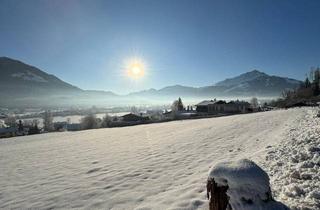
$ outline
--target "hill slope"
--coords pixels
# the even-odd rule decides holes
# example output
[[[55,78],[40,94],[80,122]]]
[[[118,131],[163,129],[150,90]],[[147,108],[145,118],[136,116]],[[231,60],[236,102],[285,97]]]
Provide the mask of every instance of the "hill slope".
[[[79,91],[82,90],[65,82],[61,80],[53,75],[48,74],[35,67],[28,65],[17,60],[15,60],[5,57],[0,57],[0,73],[1,75],[0,80],[0,84],[1,90],[11,91],[11,94],[26,94],[27,92],[35,94],[43,94],[59,92],[66,91]]]
[[[5,57],[0,57],[0,97],[1,99],[0,106],[47,106],[51,105],[55,106],[64,105],[72,105],[85,104],[87,99],[94,99],[104,97],[113,97],[116,95],[111,92],[99,91],[85,91],[77,87],[63,81],[53,75],[48,74],[37,68],[13,59]],[[92,101],[93,104],[95,100]]]
[[[269,154],[270,148],[277,151],[275,145],[289,138],[287,131],[298,128],[301,121],[308,116],[305,109],[292,109],[207,119],[180,121],[121,128],[102,129],[73,132],[53,133],[5,139],[0,139],[0,189],[5,192],[5,196],[0,196],[0,209],[17,208],[29,208],[40,209],[47,208],[68,209],[72,208],[97,209],[207,209],[206,186],[207,174],[210,167],[217,162],[245,158],[252,159],[265,169],[271,163],[265,163],[264,155]],[[283,184],[291,179],[283,170],[278,170],[282,176]],[[293,199],[302,199],[300,195]],[[283,195],[282,199],[289,198]],[[283,185],[276,188],[282,189]],[[288,204],[294,203],[289,200]]]

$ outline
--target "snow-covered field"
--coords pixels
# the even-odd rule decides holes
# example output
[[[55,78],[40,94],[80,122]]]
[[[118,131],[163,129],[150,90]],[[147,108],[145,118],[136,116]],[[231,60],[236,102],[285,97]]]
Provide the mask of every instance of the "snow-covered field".
[[[318,172],[299,163],[305,162],[312,156],[314,163],[313,167],[319,167],[319,135],[320,118],[315,118],[315,109],[292,109],[278,111],[205,119],[179,121],[120,128],[103,129],[73,132],[54,133],[5,139],[0,139],[0,208],[8,209],[13,208],[34,208],[38,209],[51,208],[148,209],[207,209],[208,205],[206,197],[206,184],[209,168],[217,162],[246,158],[252,159],[270,174],[272,187],[277,199],[292,207],[307,206],[316,209],[316,201],[319,201],[319,192],[312,188],[319,185],[319,177],[313,175]],[[293,194],[293,196],[288,193],[296,185],[309,185],[303,188],[305,193]],[[284,174],[289,173],[297,167],[299,178],[295,178]],[[313,149],[305,144],[304,139],[309,139],[312,143]],[[293,161],[294,154],[298,162]]]

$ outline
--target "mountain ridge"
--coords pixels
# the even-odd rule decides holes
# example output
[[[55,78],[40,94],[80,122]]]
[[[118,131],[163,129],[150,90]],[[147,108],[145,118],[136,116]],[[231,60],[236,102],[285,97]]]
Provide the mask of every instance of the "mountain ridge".
[[[228,78],[213,85],[206,86],[200,87],[194,87],[178,85],[173,85],[158,89],[159,90],[152,89],[152,94],[158,94],[156,95],[166,94],[178,96],[185,96],[186,91],[189,95],[198,96],[208,97],[215,96],[253,96],[251,95],[270,96],[276,97],[280,96],[281,92],[287,89],[294,89],[298,87],[302,82],[294,79],[272,75],[269,75],[263,72],[259,71],[257,69],[244,73],[232,78]],[[140,96],[138,95],[148,96],[148,90],[144,90],[137,92],[128,94],[130,95]]]
[[[269,75],[261,71],[255,70],[244,73],[232,78],[228,78],[215,84],[210,86],[196,87],[180,85],[172,85],[157,89],[152,88],[145,90],[134,92],[124,95],[119,95],[111,91],[91,90],[85,90],[63,81],[54,75],[45,72],[36,67],[8,57],[0,57],[0,97],[5,100],[0,101],[0,105],[13,105],[17,103],[23,103],[27,105],[38,104],[50,104],[55,103],[64,105],[69,104],[85,103],[86,104],[102,103],[106,104],[113,103],[129,103],[133,100],[141,101],[145,102],[156,99],[163,99],[167,101],[171,100],[176,97],[204,98],[229,97],[270,96],[275,97],[279,96],[283,90],[297,88],[301,83],[301,81],[284,77]]]

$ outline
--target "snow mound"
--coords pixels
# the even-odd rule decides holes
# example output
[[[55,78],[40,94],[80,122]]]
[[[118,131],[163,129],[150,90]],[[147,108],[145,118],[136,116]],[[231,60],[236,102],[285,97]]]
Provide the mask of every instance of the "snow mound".
[[[252,161],[247,159],[240,159],[242,160],[223,162],[219,163],[211,168],[209,172],[208,180],[214,180],[218,187],[223,186],[227,186],[228,188],[226,193],[228,197],[231,208],[235,210],[268,209],[288,209],[284,205],[273,200],[270,188],[269,179],[267,173]]]
[[[266,166],[269,171],[274,190],[274,194],[275,198],[287,203],[292,210],[301,209],[320,209],[320,118],[316,117],[319,110],[318,108],[310,108],[308,109],[300,109],[305,112],[304,118],[297,117],[296,121],[300,124],[291,126],[288,131],[287,138],[277,147],[268,151],[268,155],[266,157]]]

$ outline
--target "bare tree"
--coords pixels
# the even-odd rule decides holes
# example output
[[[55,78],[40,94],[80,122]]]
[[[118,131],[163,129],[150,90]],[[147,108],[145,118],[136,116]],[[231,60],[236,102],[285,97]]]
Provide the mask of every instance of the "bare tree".
[[[50,132],[54,130],[53,117],[53,116],[50,110],[46,110],[43,115],[43,127],[44,131],[46,131]]]
[[[98,128],[98,123],[97,119],[94,114],[90,114],[86,116],[81,119],[81,125],[82,129],[93,129]]]
[[[14,116],[9,116],[9,117],[4,120],[6,121],[4,121],[7,126],[12,127],[16,127],[17,126],[16,119]]]
[[[106,114],[103,118],[101,125],[101,127],[106,128],[106,127],[110,127],[112,121],[112,117],[110,115]]]
[[[131,113],[135,114],[139,114],[139,113],[138,109],[134,106],[132,106],[130,112],[131,110]]]
[[[251,107],[255,109],[259,107],[258,100],[256,97],[253,97],[250,102],[251,106]]]
[[[35,119],[31,121],[24,121],[25,124],[28,125],[29,129],[28,134],[30,135],[39,134],[40,132],[40,130],[38,126],[39,125],[39,121],[36,119]]]
[[[171,109],[173,112],[176,111],[182,111],[184,108],[183,102],[182,101],[180,97],[179,96],[178,100],[175,100],[172,105],[171,108]]]
[[[172,103],[171,107],[171,111],[174,112],[178,111],[178,100],[176,100]]]

